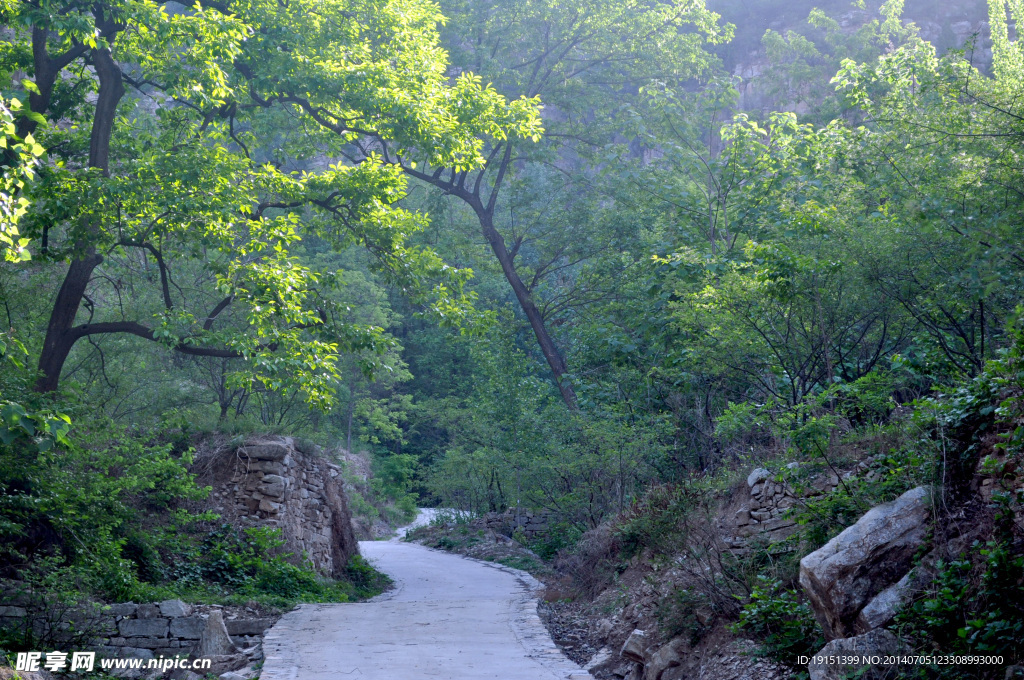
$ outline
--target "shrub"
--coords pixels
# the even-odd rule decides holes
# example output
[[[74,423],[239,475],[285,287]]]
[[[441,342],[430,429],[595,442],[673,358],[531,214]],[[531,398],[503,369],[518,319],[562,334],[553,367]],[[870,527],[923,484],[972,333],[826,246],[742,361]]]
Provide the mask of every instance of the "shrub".
[[[690,646],[696,645],[710,630],[714,619],[713,605],[699,590],[688,588],[677,588],[666,598],[660,601],[655,612],[661,631],[666,638],[674,638],[685,634],[689,636]]]
[[[765,655],[774,660],[796,668],[798,656],[812,655],[825,645],[821,630],[808,605],[802,601],[796,591],[782,588],[781,582],[762,576],[740,613],[739,621],[731,627],[734,632],[747,631],[758,640]]]
[[[628,559],[646,548],[657,554],[672,555],[686,544],[685,518],[697,505],[701,499],[700,491],[689,486],[664,484],[651,487],[647,493],[621,514],[615,528],[620,542],[622,555]]]
[[[896,624],[902,635],[914,648],[926,653],[938,652],[956,655],[998,655],[1004,657],[1004,666],[999,668],[970,666],[922,668],[919,673],[942,678],[1003,677],[1002,668],[1024,657],[1024,556],[1008,532],[1000,536],[997,531],[997,537],[984,543],[974,542],[969,556],[961,555],[955,559],[937,562],[937,575],[928,588],[896,617]]]

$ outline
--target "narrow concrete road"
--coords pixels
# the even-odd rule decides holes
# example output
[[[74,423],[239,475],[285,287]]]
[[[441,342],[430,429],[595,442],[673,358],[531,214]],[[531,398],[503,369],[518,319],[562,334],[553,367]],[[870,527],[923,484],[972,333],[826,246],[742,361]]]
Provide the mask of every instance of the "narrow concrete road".
[[[526,573],[395,540],[359,543],[362,554],[397,583],[395,589],[363,604],[303,605],[287,614],[264,636],[265,663],[260,680],[323,680],[352,677],[367,680],[566,680],[582,680],[592,677],[568,659],[556,648],[536,613],[536,595],[540,584]]]

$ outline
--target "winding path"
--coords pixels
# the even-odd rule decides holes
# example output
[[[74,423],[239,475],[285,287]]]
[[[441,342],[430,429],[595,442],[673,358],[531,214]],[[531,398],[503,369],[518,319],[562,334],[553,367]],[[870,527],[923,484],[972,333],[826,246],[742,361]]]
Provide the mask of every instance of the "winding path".
[[[536,613],[536,594],[540,584],[524,572],[395,540],[359,543],[362,554],[395,581],[396,588],[365,603],[302,605],[284,616],[264,637],[265,662],[260,680],[334,680],[340,678],[358,678],[362,680],[418,680],[440,678],[449,680],[583,680],[592,677],[558,651]]]

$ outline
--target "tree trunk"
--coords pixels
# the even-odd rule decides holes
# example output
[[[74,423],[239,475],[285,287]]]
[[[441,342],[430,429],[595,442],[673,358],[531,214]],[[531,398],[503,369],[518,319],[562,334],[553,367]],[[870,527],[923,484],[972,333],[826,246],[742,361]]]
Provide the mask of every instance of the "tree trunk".
[[[41,393],[57,390],[63,366],[74,344],[80,336],[71,332],[77,314],[93,272],[103,259],[92,244],[86,240],[77,244],[80,255],[72,261],[54,302],[38,366],[41,374],[34,388]],[[93,49],[93,61],[100,84],[90,141],[89,167],[101,169],[106,176],[109,169],[109,147],[117,106],[124,93],[121,70],[113,60],[108,49]],[[87,231],[86,239],[97,236],[100,228],[94,222]]]
[[[513,258],[506,245],[504,239],[494,226],[491,213],[477,210],[483,234],[499,262],[503,272],[513,291],[534,332],[542,352],[549,365],[564,402],[572,410],[578,410],[576,395],[573,388],[566,377],[567,367],[553,340],[547,330],[543,318],[530,293],[515,269]]]

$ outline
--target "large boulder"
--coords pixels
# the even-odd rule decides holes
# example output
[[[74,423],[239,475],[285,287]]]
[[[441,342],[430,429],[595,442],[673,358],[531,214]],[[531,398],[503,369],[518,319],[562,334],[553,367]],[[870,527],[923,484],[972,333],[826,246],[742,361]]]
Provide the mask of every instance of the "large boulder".
[[[681,665],[685,651],[688,646],[685,639],[681,637],[674,639],[649,655],[648,659],[644,667],[643,680],[663,680],[664,673],[669,669]]]
[[[924,487],[918,487],[904,494],[894,501],[872,508],[855,523],[818,550],[801,559],[799,580],[828,639],[844,638],[867,632],[866,628],[884,625],[897,605],[902,588],[889,589],[900,582],[911,568],[913,557],[927,537],[930,515],[929,491]],[[869,607],[874,599],[881,595],[885,601]],[[869,616],[858,616],[868,607]]]
[[[901,669],[897,666],[865,663],[838,663],[839,660],[848,661],[856,659],[867,660],[873,657],[885,657],[905,652],[906,648],[894,634],[887,630],[878,629],[859,636],[830,641],[813,657],[808,665],[810,680],[843,680],[849,677],[856,677],[860,680],[886,680],[899,677]]]
[[[650,639],[643,630],[635,629],[629,636],[624,643],[620,651],[620,656],[628,660],[641,664],[645,663],[647,654],[647,648],[650,643]]]

